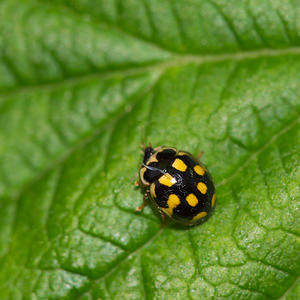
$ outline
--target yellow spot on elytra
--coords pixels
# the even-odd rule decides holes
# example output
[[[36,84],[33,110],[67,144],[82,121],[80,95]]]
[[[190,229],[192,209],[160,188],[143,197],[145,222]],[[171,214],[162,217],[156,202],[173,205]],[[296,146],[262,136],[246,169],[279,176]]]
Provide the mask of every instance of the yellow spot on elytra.
[[[172,216],[173,212],[173,209],[177,207],[180,203],[180,200],[178,196],[174,194],[171,194],[168,199],[167,203],[169,207],[167,208],[162,209],[170,216]]]
[[[189,205],[194,207],[198,204],[198,200],[196,196],[195,195],[191,193],[192,194],[190,194],[186,197],[186,201],[187,201]]]
[[[194,167],[194,170],[198,175],[203,176],[205,173],[205,171],[201,166],[197,165]]]
[[[204,211],[199,213],[193,218],[193,221],[196,221],[206,216],[207,214],[208,213]]]
[[[164,185],[170,187],[176,183],[177,182],[175,178],[170,175],[170,174],[167,173],[163,175],[159,178],[159,182]]]
[[[214,207],[215,203],[215,195],[216,197],[215,192],[212,197],[211,204],[212,207]]]
[[[155,187],[155,183],[152,183],[150,186],[150,193],[152,197],[152,198],[156,198]]]
[[[202,194],[206,194],[207,190],[207,186],[202,182],[200,182],[197,184],[197,188]]]
[[[172,165],[172,167],[178,170],[183,172],[187,169],[187,165],[180,159],[176,158]]]

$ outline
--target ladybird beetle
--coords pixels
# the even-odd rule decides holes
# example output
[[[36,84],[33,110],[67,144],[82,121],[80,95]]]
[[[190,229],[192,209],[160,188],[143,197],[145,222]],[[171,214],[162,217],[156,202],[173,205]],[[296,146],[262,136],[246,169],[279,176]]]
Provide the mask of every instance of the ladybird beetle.
[[[163,217],[167,216],[177,222],[187,225],[194,225],[201,222],[212,210],[215,204],[215,188],[211,176],[205,166],[188,152],[184,151],[178,151],[176,148],[160,146],[155,148],[149,146],[144,148],[144,158],[139,173],[140,180],[138,184],[146,189],[144,204],[137,209],[138,212],[144,207],[149,196],[161,213]]]

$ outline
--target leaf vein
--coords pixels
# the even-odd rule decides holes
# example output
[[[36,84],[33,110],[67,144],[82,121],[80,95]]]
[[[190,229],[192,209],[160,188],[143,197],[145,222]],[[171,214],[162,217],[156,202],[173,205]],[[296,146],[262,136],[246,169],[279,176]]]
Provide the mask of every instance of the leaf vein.
[[[227,16],[223,11],[221,7],[216,3],[215,4],[214,0],[207,0],[207,2],[211,4],[211,5],[218,13],[222,18],[227,26],[231,32],[236,42],[237,47],[238,49],[242,49],[243,47],[241,40],[233,24]]]
[[[300,122],[300,118],[298,114],[297,118],[291,121],[278,132],[274,135],[265,143],[254,152],[246,159],[244,163],[242,163],[240,167],[236,169],[236,171],[232,174],[226,178],[216,183],[216,187],[218,187],[222,186],[226,184],[234,178],[254,160],[256,159],[258,155],[271,145],[281,136]]]

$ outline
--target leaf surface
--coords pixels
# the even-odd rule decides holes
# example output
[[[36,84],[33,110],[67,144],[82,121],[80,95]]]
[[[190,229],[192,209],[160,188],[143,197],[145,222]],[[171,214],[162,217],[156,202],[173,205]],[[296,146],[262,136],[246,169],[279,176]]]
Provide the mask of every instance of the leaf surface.
[[[300,250],[300,186],[300,117],[300,67],[299,28],[296,17],[300,4],[296,1],[157,1],[30,1],[5,0],[0,5],[0,292],[1,299],[271,299],[296,299],[299,294]],[[210,219],[202,225],[187,229],[172,225],[161,228],[159,219],[149,207],[137,215],[134,210],[142,201],[142,193],[133,187],[141,160],[140,145],[144,129],[147,141],[155,145],[169,145],[195,153],[204,151],[203,161],[212,173],[217,189],[216,209]]]

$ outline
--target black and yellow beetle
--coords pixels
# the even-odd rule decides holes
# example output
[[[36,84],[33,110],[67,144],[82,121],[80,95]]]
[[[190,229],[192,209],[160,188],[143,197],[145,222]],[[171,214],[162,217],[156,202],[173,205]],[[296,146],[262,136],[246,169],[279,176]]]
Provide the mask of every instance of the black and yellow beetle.
[[[146,189],[145,200],[143,205],[137,208],[139,212],[146,204],[147,198],[150,197],[163,216],[165,215],[178,222],[187,225],[194,225],[202,221],[212,210],[215,204],[215,188],[211,176],[204,165],[189,153],[185,151],[179,151],[174,148],[161,146],[154,148],[150,146],[144,148],[144,158],[139,173],[140,181],[137,183]]]

